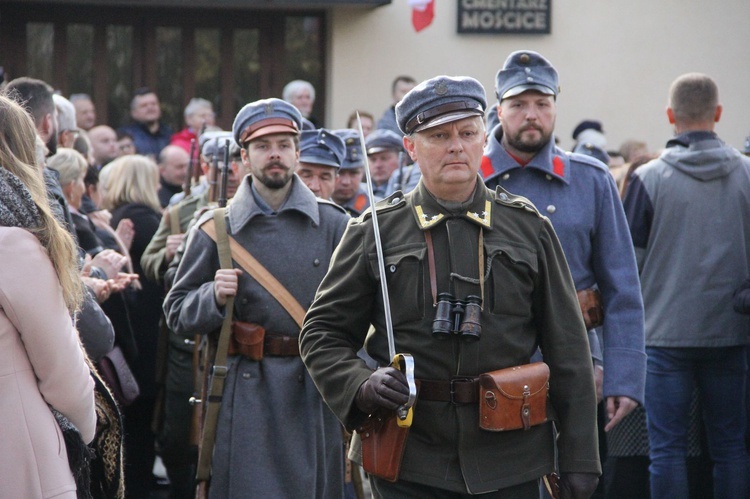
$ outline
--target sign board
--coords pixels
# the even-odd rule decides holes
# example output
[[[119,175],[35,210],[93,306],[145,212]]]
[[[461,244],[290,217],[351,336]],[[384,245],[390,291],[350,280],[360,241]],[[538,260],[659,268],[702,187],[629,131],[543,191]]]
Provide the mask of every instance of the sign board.
[[[550,34],[551,0],[458,0],[457,32],[471,34]]]

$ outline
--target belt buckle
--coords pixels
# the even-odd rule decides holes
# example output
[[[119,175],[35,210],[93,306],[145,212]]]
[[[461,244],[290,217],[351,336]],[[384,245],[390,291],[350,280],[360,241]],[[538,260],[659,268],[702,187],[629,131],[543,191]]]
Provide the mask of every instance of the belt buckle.
[[[456,405],[465,404],[465,402],[456,402],[454,396],[456,392],[455,389],[455,383],[474,383],[474,377],[456,377],[452,377],[449,382],[450,392],[450,400],[451,404]]]

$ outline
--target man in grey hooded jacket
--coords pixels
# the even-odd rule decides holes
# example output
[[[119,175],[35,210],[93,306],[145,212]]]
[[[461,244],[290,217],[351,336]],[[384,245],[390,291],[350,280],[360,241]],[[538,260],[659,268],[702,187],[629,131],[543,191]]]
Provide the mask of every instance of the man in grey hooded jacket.
[[[720,140],[713,130],[722,113],[716,83],[707,75],[693,73],[680,76],[671,86],[667,116],[676,133],[660,157],[635,171],[624,200],[640,273],[645,312],[647,364],[646,399],[651,465],[651,497],[688,497],[685,461],[691,394],[696,383],[699,388],[711,457],[714,462],[714,497],[750,497],[750,466],[744,442],[746,419],[744,402],[747,367],[745,349],[750,329],[750,318],[735,313],[732,308],[732,294],[750,273],[750,160]]]

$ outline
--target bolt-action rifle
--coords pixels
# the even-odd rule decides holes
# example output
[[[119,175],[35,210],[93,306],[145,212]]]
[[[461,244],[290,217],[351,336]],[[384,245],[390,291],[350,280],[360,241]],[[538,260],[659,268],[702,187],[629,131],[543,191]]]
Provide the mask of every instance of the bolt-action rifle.
[[[217,396],[211,389],[216,367],[214,361],[216,357],[218,337],[210,335],[204,335],[202,339],[201,380],[200,399],[191,398],[191,403],[198,409],[200,426],[199,459],[196,478],[197,482],[196,491],[196,499],[204,499],[208,497],[208,492],[212,457],[215,440],[216,418],[211,421],[207,418],[209,398]],[[230,143],[228,138],[225,142],[223,161],[219,186],[218,201],[219,208],[225,208],[227,203],[227,197],[228,177],[230,165],[229,160],[229,153]],[[230,316],[233,312],[233,299],[227,302],[226,314]],[[217,165],[218,147],[214,160],[214,165]],[[220,366],[224,371],[222,376],[226,376],[226,366]],[[221,398],[221,392],[217,395]]]

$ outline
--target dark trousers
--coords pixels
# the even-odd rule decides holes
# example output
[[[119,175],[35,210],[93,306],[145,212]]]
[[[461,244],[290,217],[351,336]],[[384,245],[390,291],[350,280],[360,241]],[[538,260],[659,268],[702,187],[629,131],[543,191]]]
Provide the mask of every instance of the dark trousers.
[[[155,458],[155,451],[154,447],[155,437],[151,427],[155,398],[141,396],[129,406],[123,409],[123,423],[125,436],[124,441],[125,483],[126,499],[141,499],[148,498],[153,486],[154,481],[152,472]]]
[[[484,494],[474,495],[449,491],[411,482],[401,480],[393,483],[371,476],[370,481],[373,497],[377,499],[403,499],[420,498],[443,499],[458,499],[478,497],[490,499],[539,499],[539,481],[535,480]]]
[[[190,442],[192,424],[193,408],[188,401],[194,393],[192,352],[187,348],[176,348],[171,342],[168,348],[164,403],[163,423],[157,439],[159,453],[165,466],[170,483],[169,494],[170,499],[192,499],[195,495],[195,477],[198,455],[197,447]]]
[[[162,430],[158,438],[159,453],[165,466],[170,483],[169,492],[170,499],[192,499],[195,494],[195,477],[197,458],[197,448],[189,442],[192,422],[192,408],[188,401],[192,394],[177,391],[167,390],[165,395],[164,422]]]

